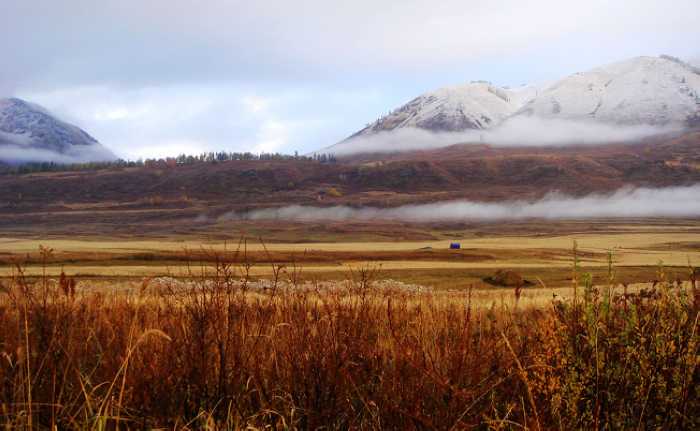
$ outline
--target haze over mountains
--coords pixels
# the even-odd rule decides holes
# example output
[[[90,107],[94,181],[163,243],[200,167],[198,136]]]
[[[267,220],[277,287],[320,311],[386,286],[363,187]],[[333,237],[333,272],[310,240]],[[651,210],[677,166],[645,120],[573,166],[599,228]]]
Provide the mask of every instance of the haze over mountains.
[[[327,150],[340,154],[363,152],[387,152],[439,147],[463,142],[482,142],[498,145],[548,145],[552,144],[617,142],[637,139],[651,135],[700,126],[700,69],[672,57],[637,57],[569,76],[548,85],[513,88],[502,88],[483,81],[443,88],[421,95]]]
[[[116,158],[113,153],[100,144],[97,140],[78,127],[58,119],[41,106],[16,98],[0,99],[0,162],[9,163],[38,162],[51,161],[65,163],[111,160]]]

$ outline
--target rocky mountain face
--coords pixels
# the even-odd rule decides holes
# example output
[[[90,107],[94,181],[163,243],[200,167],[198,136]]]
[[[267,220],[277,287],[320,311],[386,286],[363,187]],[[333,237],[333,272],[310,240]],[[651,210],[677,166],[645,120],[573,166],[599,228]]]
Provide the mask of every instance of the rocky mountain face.
[[[0,162],[10,163],[40,161],[74,162],[110,160],[116,158],[113,154],[87,133],[78,127],[60,120],[40,106],[16,98],[0,99]]]
[[[619,125],[675,125],[700,126],[700,69],[672,57],[638,57],[572,75],[546,86],[526,86],[514,89],[498,87],[487,82],[478,82],[443,88],[421,95],[352,135],[350,139],[403,128],[416,128],[436,132],[448,132],[490,129],[498,127],[510,119],[531,117],[594,122]]]

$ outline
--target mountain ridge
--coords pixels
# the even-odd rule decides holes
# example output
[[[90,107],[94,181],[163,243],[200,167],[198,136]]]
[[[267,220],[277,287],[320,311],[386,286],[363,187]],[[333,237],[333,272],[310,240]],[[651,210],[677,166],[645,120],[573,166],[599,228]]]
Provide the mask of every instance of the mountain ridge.
[[[568,76],[543,89],[519,111],[515,115],[532,115],[546,118],[585,119],[592,119],[615,124],[636,124],[663,125],[671,123],[687,123],[700,113],[700,72],[694,67],[670,56],[652,57],[642,56],[610,64]]]
[[[396,132],[402,129],[418,129],[429,132],[444,133],[503,129],[516,122],[530,119],[567,121],[608,126],[650,126],[682,129],[700,126],[700,69],[674,57],[662,55],[658,57],[639,56],[576,73],[542,86],[522,86],[517,88],[499,87],[486,81],[476,81],[460,85],[440,88],[420,95],[337,144],[326,149],[332,151],[335,146],[345,152],[352,149],[353,140],[381,135],[386,132]],[[397,138],[388,143],[393,146]]]
[[[487,81],[473,81],[469,83],[446,87],[422,94],[351,136],[352,137],[375,132],[392,130],[402,127],[417,127],[437,131],[456,131],[468,129],[484,129],[504,120],[509,115],[515,112],[537,90],[533,87],[524,86],[516,89],[495,86]]]
[[[111,160],[117,158],[93,137],[79,127],[59,119],[42,106],[13,97],[0,99],[0,161],[7,163],[55,161],[62,162]]]

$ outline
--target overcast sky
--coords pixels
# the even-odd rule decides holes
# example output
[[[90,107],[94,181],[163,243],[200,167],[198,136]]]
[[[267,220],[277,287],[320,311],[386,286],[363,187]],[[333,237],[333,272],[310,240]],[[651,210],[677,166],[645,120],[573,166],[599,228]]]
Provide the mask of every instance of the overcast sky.
[[[557,0],[451,0],[257,1],[219,0],[0,0],[0,95],[21,97],[43,105],[68,121],[75,122],[122,157],[159,156],[215,150],[306,152],[333,144],[416,95],[441,86],[480,79],[503,85],[545,82],[575,72],[638,55],[669,54],[690,60],[700,57],[700,0],[571,1]]]

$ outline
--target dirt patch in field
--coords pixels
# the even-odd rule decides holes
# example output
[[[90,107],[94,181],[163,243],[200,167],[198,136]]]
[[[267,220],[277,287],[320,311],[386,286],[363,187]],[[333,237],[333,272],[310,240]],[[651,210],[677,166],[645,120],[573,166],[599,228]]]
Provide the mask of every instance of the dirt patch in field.
[[[489,277],[484,278],[484,282],[495,286],[504,287],[520,287],[533,285],[534,283],[524,278],[520,273],[513,270],[508,270],[502,269],[497,271]]]

